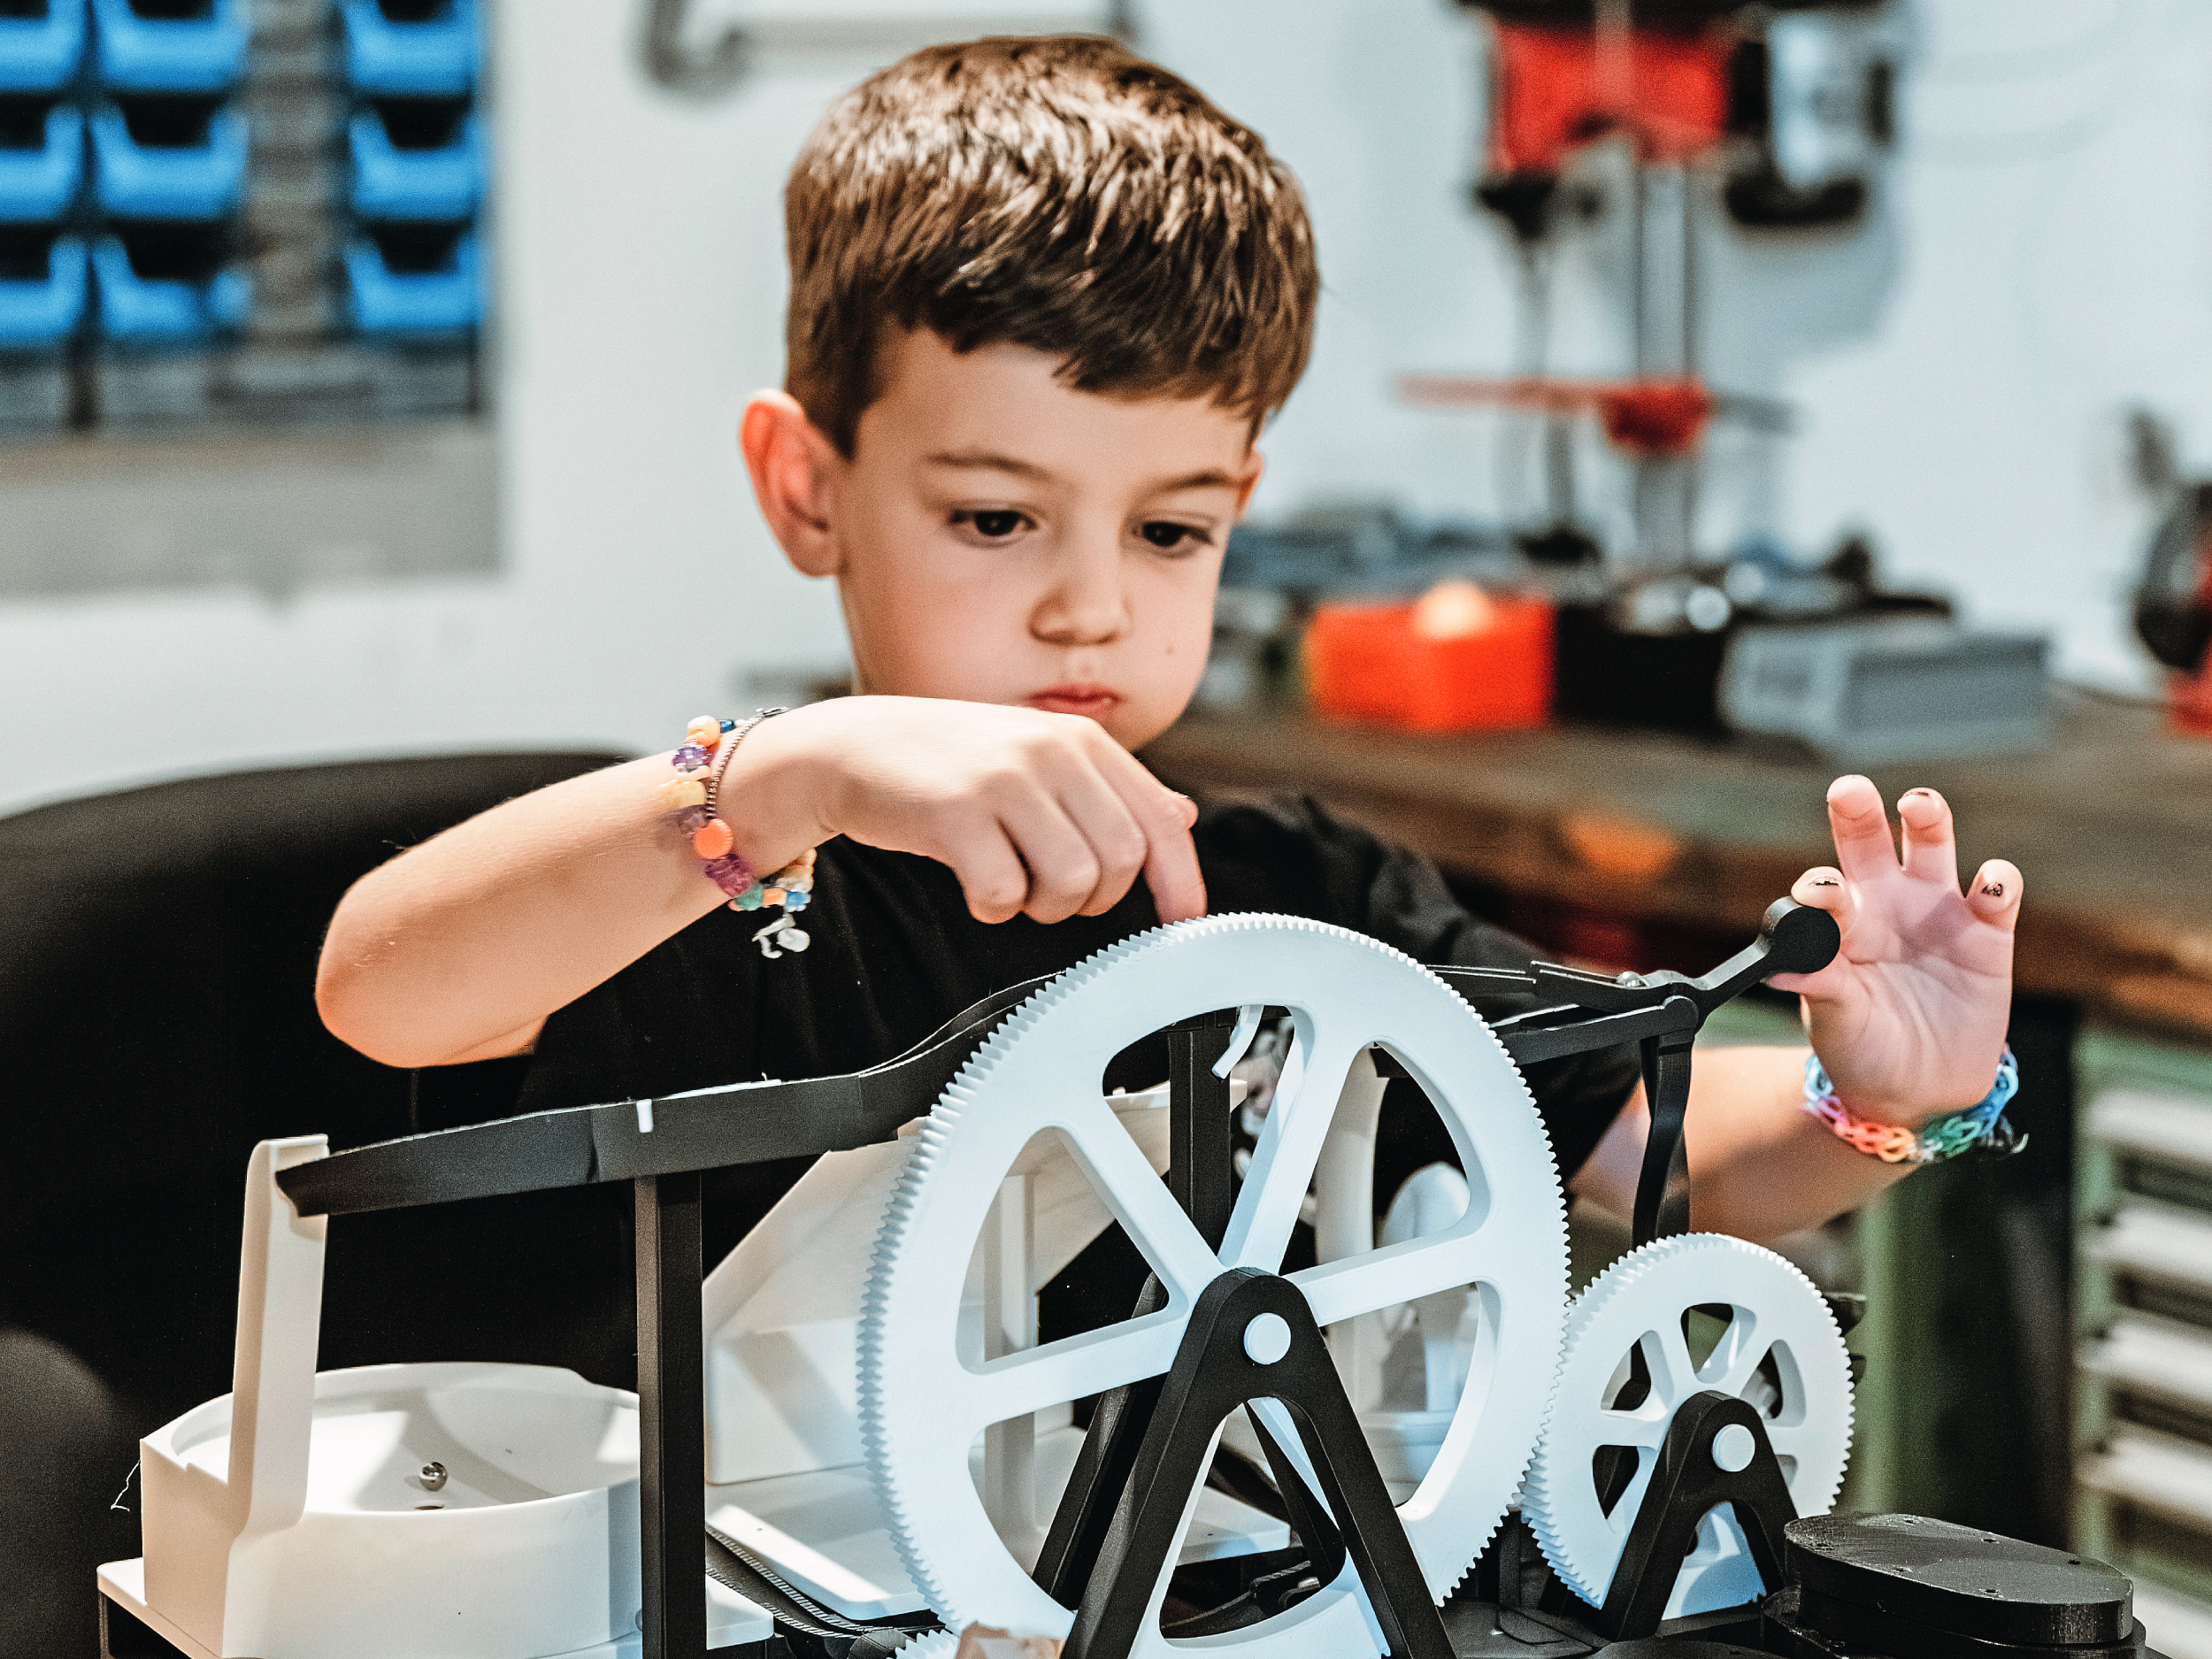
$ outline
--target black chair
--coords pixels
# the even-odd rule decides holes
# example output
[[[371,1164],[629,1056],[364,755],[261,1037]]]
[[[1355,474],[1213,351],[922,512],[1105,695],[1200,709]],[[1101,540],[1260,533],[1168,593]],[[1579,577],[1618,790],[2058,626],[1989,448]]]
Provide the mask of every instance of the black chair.
[[[376,1064],[327,1034],[312,1005],[314,964],[327,918],[349,883],[391,855],[501,801],[622,758],[611,754],[474,755],[304,767],[199,779],[44,807],[0,821],[0,1033],[5,1156],[0,1157],[0,1658],[73,1659],[96,1653],[94,1565],[138,1554],[134,1440],[195,1403],[229,1390],[243,1171],[252,1145],[273,1136],[326,1132],[338,1147],[503,1114],[512,1107],[524,1062],[501,1062],[412,1074]],[[573,1365],[600,1382],[632,1386],[633,1333],[604,1314],[628,1302],[626,1194],[590,1188],[353,1219],[331,1230],[321,1365],[467,1357]]]

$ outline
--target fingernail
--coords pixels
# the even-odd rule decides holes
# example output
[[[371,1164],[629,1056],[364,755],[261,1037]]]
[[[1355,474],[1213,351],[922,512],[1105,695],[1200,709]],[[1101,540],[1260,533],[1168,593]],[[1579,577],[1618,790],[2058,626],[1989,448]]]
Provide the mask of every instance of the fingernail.
[[[1981,890],[1985,896],[2004,897],[2005,888],[2001,882],[1991,882],[1984,885]]]

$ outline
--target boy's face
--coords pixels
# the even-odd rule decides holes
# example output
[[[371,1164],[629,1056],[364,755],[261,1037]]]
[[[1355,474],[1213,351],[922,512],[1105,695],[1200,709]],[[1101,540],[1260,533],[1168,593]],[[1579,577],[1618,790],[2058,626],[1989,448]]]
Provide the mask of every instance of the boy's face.
[[[822,445],[817,465],[822,557],[805,558],[784,538],[800,568],[837,576],[860,691],[1015,704],[1090,716],[1126,748],[1139,748],[1174,722],[1197,684],[1209,650],[1215,588],[1225,541],[1262,470],[1245,417],[1203,400],[1114,398],[1075,390],[1055,378],[1056,358],[1002,343],[960,354],[926,330],[888,335],[880,349],[880,396],[862,415],[849,462]]]

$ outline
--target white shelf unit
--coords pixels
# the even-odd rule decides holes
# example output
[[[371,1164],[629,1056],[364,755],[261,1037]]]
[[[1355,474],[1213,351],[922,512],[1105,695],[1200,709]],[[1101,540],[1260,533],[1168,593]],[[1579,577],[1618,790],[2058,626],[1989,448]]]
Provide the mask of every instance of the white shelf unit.
[[[2082,1040],[2081,1246],[2078,1329],[2075,1537],[2078,1548],[2119,1565],[2138,1581],[2138,1609],[2154,1646],[2174,1659],[2212,1659],[2212,1055],[2117,1033],[2093,1033]]]

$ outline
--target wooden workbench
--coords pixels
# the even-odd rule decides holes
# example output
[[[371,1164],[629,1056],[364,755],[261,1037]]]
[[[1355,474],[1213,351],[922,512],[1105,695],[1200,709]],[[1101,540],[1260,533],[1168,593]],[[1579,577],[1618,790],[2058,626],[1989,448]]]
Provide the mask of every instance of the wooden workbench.
[[[1795,752],[1659,733],[1577,728],[1432,737],[1334,726],[1291,712],[1191,713],[1145,752],[1166,780],[1194,791],[1298,789],[1432,858],[1448,872],[1517,897],[1661,926],[1740,934],[1808,864],[1832,861],[1823,802],[1832,769]],[[1916,785],[1941,790],[1956,813],[1964,874],[1986,856],[2009,856],[2027,877],[2016,968],[2020,990],[2212,1042],[2212,740],[2170,735],[2155,712],[2063,695],[2056,741],[2040,755],[1876,768],[1871,775],[1890,801]]]

